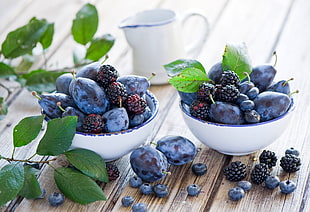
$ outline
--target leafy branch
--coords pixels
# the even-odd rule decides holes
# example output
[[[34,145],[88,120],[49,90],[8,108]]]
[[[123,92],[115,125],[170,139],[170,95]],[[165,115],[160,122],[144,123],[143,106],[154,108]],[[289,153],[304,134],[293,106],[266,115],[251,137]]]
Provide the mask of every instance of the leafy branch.
[[[44,92],[51,92],[56,89],[55,84],[56,78],[62,74],[68,72],[69,70],[76,69],[85,65],[99,60],[106,55],[114,45],[115,39],[112,35],[106,34],[96,37],[95,36],[99,25],[98,11],[94,5],[87,3],[76,13],[76,17],[72,22],[71,33],[74,40],[78,46],[82,46],[86,51],[81,54],[73,51],[73,66],[52,70],[46,69],[47,65],[45,54],[52,44],[54,35],[54,23],[50,23],[44,19],[31,18],[28,23],[7,34],[6,38],[1,45],[0,54],[0,78],[14,80],[24,87],[31,91]],[[32,67],[35,62],[34,50],[41,48],[45,61],[43,67],[33,71]],[[7,98],[0,97],[0,121],[6,114],[8,110],[3,110]],[[4,83],[0,83],[0,87],[2,87],[8,91],[8,96],[11,94],[10,89],[5,87]],[[13,66],[14,62],[19,64]]]
[[[197,92],[201,84],[205,82],[209,82],[210,80],[208,77],[204,67],[199,61],[188,59],[179,59],[165,65],[164,66],[168,76],[171,77],[168,82],[172,85],[179,91],[188,93]],[[243,42],[238,43],[230,43],[226,44],[222,58],[221,64],[222,66],[222,70],[225,71],[230,70],[235,72],[241,80],[245,78],[244,73],[251,73],[252,68],[250,58],[248,53],[246,44]]]
[[[0,182],[9,182],[0,184],[0,207],[10,201],[19,196],[29,199],[33,199],[42,195],[42,189],[36,177],[38,171],[30,165],[34,163],[43,164],[47,164],[54,168],[54,179],[57,186],[62,193],[70,199],[81,204],[86,204],[100,200],[107,200],[101,188],[95,181],[108,182],[108,175],[106,169],[106,165],[104,161],[99,155],[92,151],[85,149],[70,149],[75,133],[77,118],[76,116],[69,116],[62,118],[58,118],[48,121],[46,129],[43,136],[39,141],[35,154],[28,159],[18,159],[14,158],[14,152],[16,148],[22,147],[28,145],[38,138],[41,131],[44,119],[44,115],[27,117],[21,120],[13,129],[13,143],[14,149],[11,157],[0,156],[0,160],[6,160],[9,164],[5,165],[0,171]],[[60,167],[56,168],[49,164],[61,155],[65,156],[68,161],[76,168],[74,169],[67,167]],[[46,161],[35,160],[31,160],[35,155],[40,156],[54,156]]]

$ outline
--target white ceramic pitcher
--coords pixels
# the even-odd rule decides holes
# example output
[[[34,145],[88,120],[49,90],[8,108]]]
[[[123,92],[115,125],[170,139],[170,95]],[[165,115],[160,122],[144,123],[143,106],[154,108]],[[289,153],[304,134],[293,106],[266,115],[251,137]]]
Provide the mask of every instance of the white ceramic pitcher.
[[[200,51],[207,36],[209,28],[208,22],[206,17],[200,10],[191,10],[181,15],[177,15],[175,11],[167,9],[153,9],[140,12],[133,16],[125,19],[120,23],[119,27],[124,30],[127,41],[132,48],[133,64],[133,74],[149,77],[154,73],[157,75],[151,80],[151,84],[164,84],[168,83],[168,77],[163,66],[177,59],[181,59],[189,56],[189,52],[193,53],[190,59],[194,59]],[[193,43],[185,45],[182,34],[183,34],[182,28],[187,19],[195,15],[202,18],[204,25],[200,31],[202,33],[193,35],[196,39]]]

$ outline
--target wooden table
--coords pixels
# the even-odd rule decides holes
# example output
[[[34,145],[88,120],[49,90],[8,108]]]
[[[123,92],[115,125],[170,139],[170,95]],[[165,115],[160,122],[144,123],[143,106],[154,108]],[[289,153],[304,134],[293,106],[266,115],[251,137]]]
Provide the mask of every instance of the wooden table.
[[[113,162],[119,168],[121,175],[116,181],[100,185],[109,200],[100,201],[87,205],[81,205],[66,199],[65,203],[59,207],[51,207],[47,202],[47,198],[40,200],[31,200],[16,198],[0,210],[7,211],[130,211],[130,208],[121,207],[121,198],[126,195],[132,195],[136,202],[143,202],[147,204],[149,211],[268,211],[310,211],[309,191],[310,179],[310,156],[308,152],[310,148],[310,121],[309,93],[310,41],[310,4],[308,0],[263,0],[259,1],[237,0],[220,0],[216,1],[208,0],[161,0],[145,1],[141,0],[123,1],[119,0],[109,1],[94,0],[90,2],[96,4],[100,17],[100,24],[98,34],[110,33],[116,37],[116,42],[109,55],[109,63],[115,65],[122,74],[131,73],[131,51],[126,41],[123,33],[117,26],[122,19],[141,10],[155,8],[169,8],[182,12],[189,8],[201,8],[206,12],[211,28],[209,36],[198,58],[207,70],[214,64],[221,60],[225,44],[229,41],[243,41],[247,44],[253,65],[274,61],[271,54],[276,50],[278,54],[277,79],[295,78],[292,84],[294,88],[299,90],[297,107],[289,127],[277,141],[264,149],[273,150],[279,157],[283,155],[285,150],[292,146],[301,152],[302,166],[299,172],[291,174],[284,173],[279,165],[273,169],[272,173],[279,176],[281,180],[289,179],[297,182],[297,189],[294,193],[287,195],[282,194],[278,189],[269,190],[260,185],[255,185],[250,192],[246,193],[245,198],[238,202],[230,201],[227,194],[229,188],[237,184],[226,180],[222,171],[223,167],[232,161],[240,160],[246,164],[250,170],[257,162],[253,159],[258,157],[261,151],[245,156],[229,156],[221,154],[201,144],[188,129],[183,121],[178,105],[179,99],[176,91],[171,85],[151,86],[151,90],[157,97],[160,103],[160,114],[154,130],[154,140],[158,139],[165,135],[182,135],[193,141],[200,150],[193,162],[182,166],[170,166],[171,175],[160,181],[170,187],[170,195],[166,198],[158,198],[139,194],[138,190],[131,188],[128,184],[128,179],[133,175],[127,155]],[[63,67],[72,65],[72,51],[75,45],[70,34],[71,22],[74,18],[75,14],[86,2],[81,0],[64,1],[60,0],[47,1],[37,0],[19,0],[9,1],[1,0],[0,5],[0,14],[2,22],[0,29],[0,42],[4,40],[7,33],[27,23],[31,17],[45,18],[50,22],[55,22],[55,34],[53,43],[46,55],[48,64],[53,67]],[[9,156],[13,148],[12,143],[12,129],[23,117],[40,114],[40,109],[36,101],[26,89],[20,88],[18,83],[6,81],[2,79],[1,83],[11,87],[12,94],[8,101],[9,105],[9,112],[6,118],[0,122],[0,155]],[[47,195],[58,190],[52,176],[52,169],[47,166],[43,166],[38,177],[41,186],[47,190]],[[201,177],[195,177],[190,170],[192,163],[203,162],[207,164],[208,170],[207,174]],[[186,185],[196,183],[202,187],[203,192],[197,197],[187,196]],[[36,147],[35,143],[29,147],[16,152],[16,157],[21,158],[29,152],[33,152]],[[44,60],[40,57],[35,65],[36,68],[42,66]],[[5,96],[7,91],[0,89],[0,96]],[[0,168],[7,163],[0,159]],[[57,164],[65,162],[58,159]]]

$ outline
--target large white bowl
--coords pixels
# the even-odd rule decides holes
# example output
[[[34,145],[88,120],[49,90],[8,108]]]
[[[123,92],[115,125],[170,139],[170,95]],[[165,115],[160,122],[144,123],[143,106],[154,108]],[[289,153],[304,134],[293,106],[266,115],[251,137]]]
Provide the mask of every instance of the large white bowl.
[[[153,113],[151,117],[147,121],[140,125],[127,130],[112,133],[94,134],[89,134],[85,133],[77,132],[72,142],[71,149],[78,148],[83,148],[91,150],[95,152],[101,156],[105,161],[110,161],[115,160],[127,154],[136,148],[150,140],[149,137],[152,133],[153,128],[158,114],[159,106],[158,100],[156,98],[151,92],[146,92],[146,99],[149,106]]]
[[[291,106],[287,113],[275,119],[255,124],[235,125],[222,124],[205,121],[196,118],[190,115],[188,106],[181,101],[179,105],[182,111],[183,117],[187,125],[195,137],[199,139],[205,145],[221,153],[228,155],[246,155],[266,147],[274,142],[284,132],[290,121],[292,113],[295,108],[293,100]]]

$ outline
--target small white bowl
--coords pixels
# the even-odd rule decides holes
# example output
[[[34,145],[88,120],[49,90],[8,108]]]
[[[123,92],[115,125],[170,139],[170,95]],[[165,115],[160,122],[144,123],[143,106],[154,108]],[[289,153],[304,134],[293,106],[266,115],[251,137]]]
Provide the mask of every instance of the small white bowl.
[[[182,111],[182,114],[185,122],[195,137],[201,142],[212,149],[224,154],[237,156],[240,155],[246,155],[266,147],[274,142],[284,132],[290,121],[292,113],[295,108],[293,100],[291,106],[287,113],[275,119],[255,124],[236,125],[220,124],[201,120],[190,115],[188,106],[181,101],[179,105]]]
[[[95,152],[101,156],[105,161],[112,161],[120,158],[146,142],[149,141],[149,137],[152,133],[153,128],[158,114],[159,106],[158,100],[156,98],[151,92],[147,91],[146,96],[147,103],[150,108],[153,112],[151,117],[141,125],[134,127],[130,129],[118,132],[111,133],[95,134],[89,134],[80,132],[76,132],[76,134],[72,142],[71,149],[78,148],[83,148],[91,150]]]

